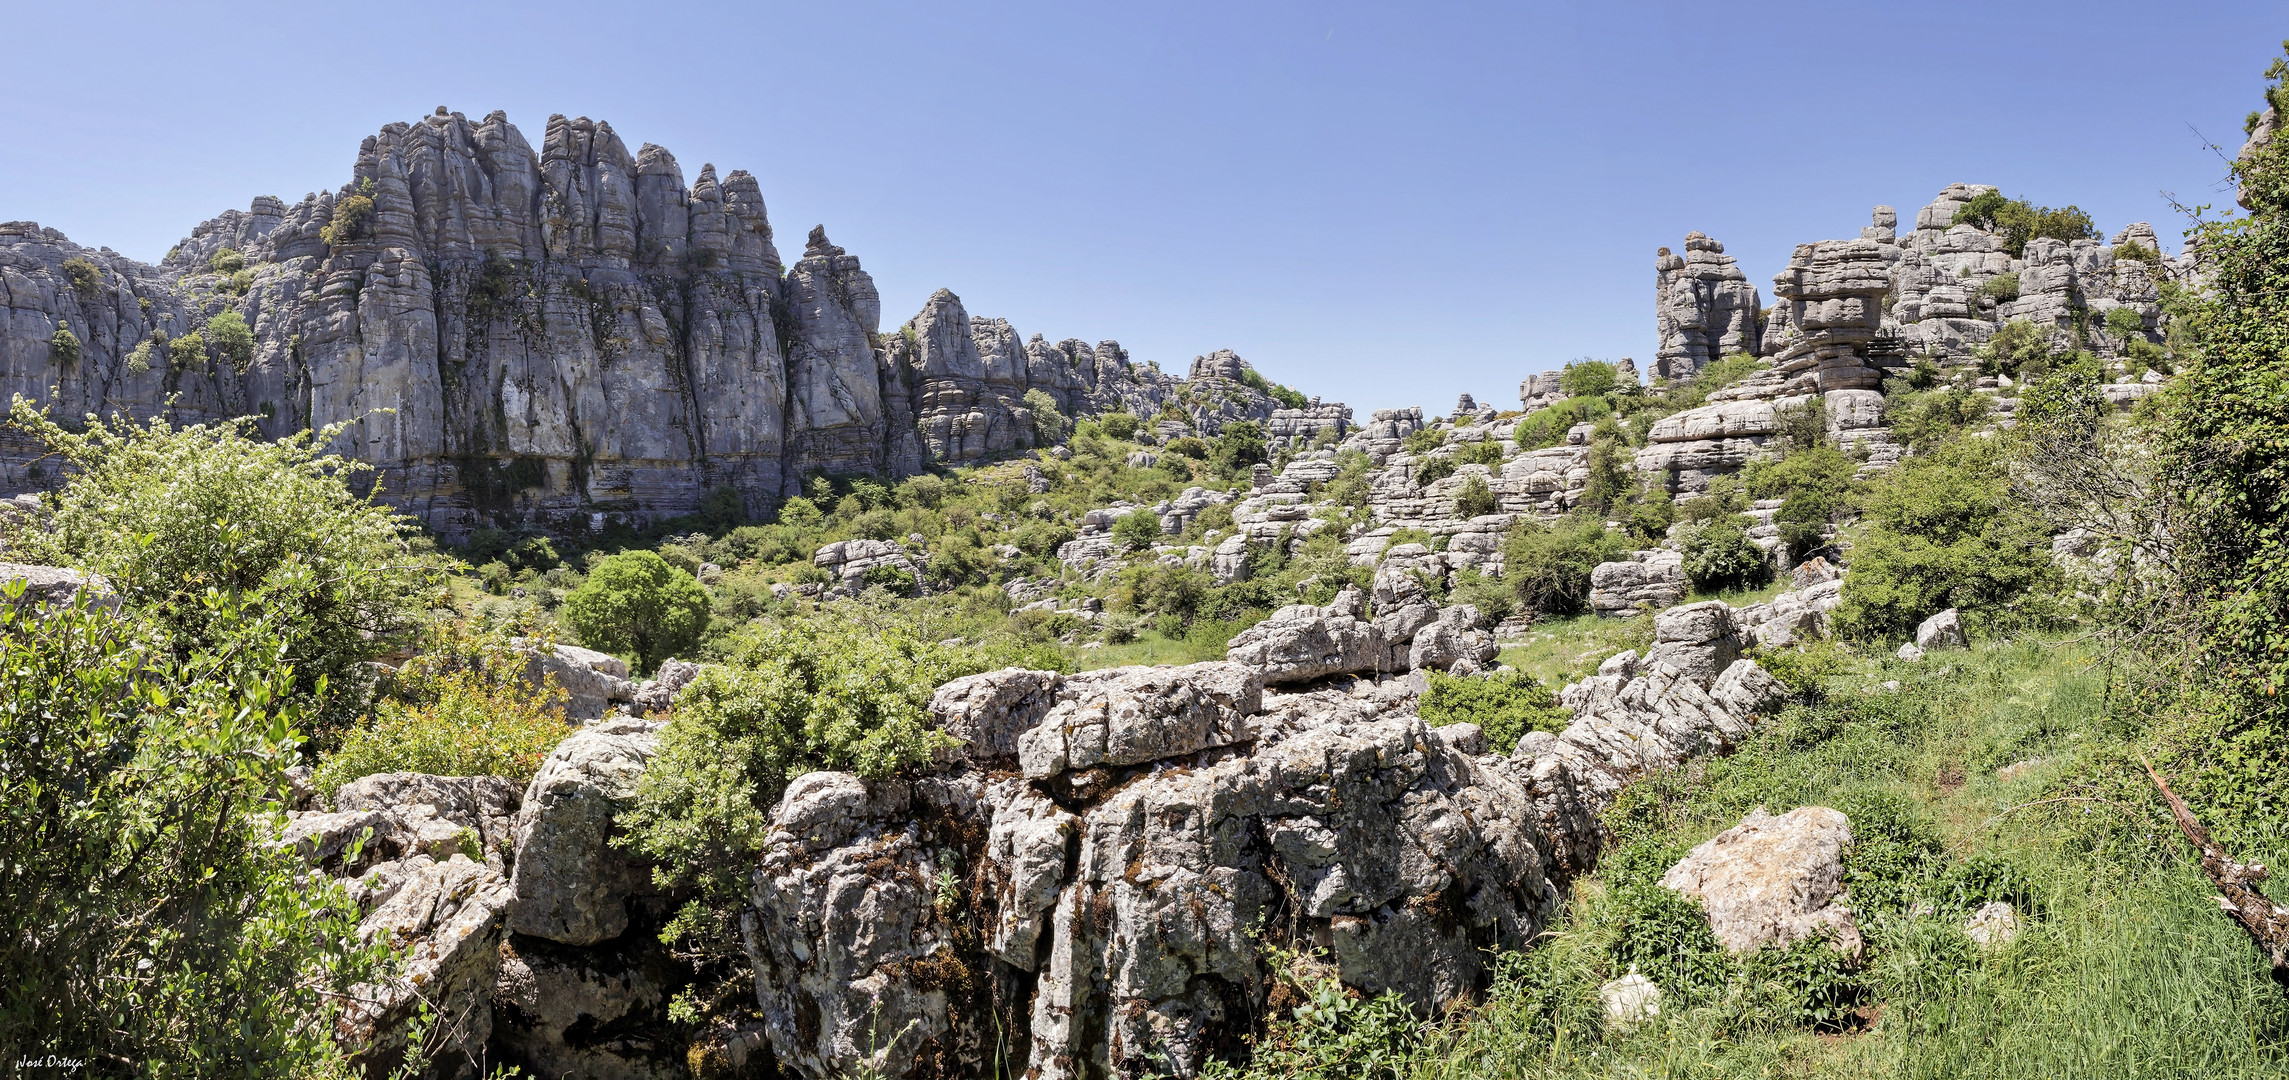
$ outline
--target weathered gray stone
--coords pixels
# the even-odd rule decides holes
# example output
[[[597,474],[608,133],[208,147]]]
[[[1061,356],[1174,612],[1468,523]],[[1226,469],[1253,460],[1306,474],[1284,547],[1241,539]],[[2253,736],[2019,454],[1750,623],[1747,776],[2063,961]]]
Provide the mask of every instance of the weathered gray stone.
[[[518,819],[511,927],[517,933],[575,945],[593,944],[616,937],[628,928],[630,896],[649,885],[649,872],[632,856],[613,846],[615,815],[633,805],[636,784],[657,746],[657,725],[629,718],[603,721],[576,732],[547,756],[526,791]]]
[[[1919,624],[1915,637],[1917,647],[1926,652],[1950,648],[1968,648],[1968,641],[1957,609],[1949,608],[1930,617]]]
[[[1698,846],[1662,876],[1661,885],[1701,901],[1716,939],[1733,952],[1751,952],[1768,945],[1782,945],[1823,934],[1841,951],[1857,957],[1863,945],[1850,908],[1843,901],[1843,856],[1853,840],[1848,819],[1839,811],[1817,806],[1800,808],[1776,817],[1756,809],[1739,825]]]
[[[1229,660],[1261,671],[1266,686],[1302,682],[1333,675],[1380,671],[1391,666],[1386,643],[1376,626],[1345,610],[1291,604],[1232,638],[1227,654]]]
[[[1134,765],[1250,740],[1245,714],[1258,710],[1264,681],[1258,669],[1227,661],[1172,668],[1128,667],[1082,673],[1064,678],[1056,703],[1036,726],[1016,738],[1021,771],[1030,780],[1045,780],[1073,770]]]

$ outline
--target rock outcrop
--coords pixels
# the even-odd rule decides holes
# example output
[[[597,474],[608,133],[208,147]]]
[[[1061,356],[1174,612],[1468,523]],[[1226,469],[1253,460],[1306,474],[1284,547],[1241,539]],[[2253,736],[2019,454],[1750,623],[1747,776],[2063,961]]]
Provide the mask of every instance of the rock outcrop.
[[[1656,315],[1658,342],[1652,373],[1659,378],[1684,379],[1725,355],[1760,353],[1762,298],[1720,242],[1693,231],[1684,240],[1684,256],[1673,255],[1668,247],[1659,249],[1656,261]]]
[[[346,424],[333,448],[375,466],[381,494],[451,536],[488,524],[572,533],[687,514],[716,489],[732,490],[749,512],[765,511],[815,473],[907,476],[935,462],[967,462],[1036,444],[1028,390],[1041,390],[1074,416],[1124,409],[1149,417],[1177,398],[1181,381],[1132,363],[1117,342],[1022,340],[1006,321],[973,318],[944,290],[896,334],[882,335],[880,294],[857,258],[813,228],[798,259],[784,263],[755,177],[703,165],[691,181],[669,151],[647,144],[633,150],[604,122],[553,116],[537,149],[498,111],[476,121],[442,108],[416,123],[391,123],[360,146],[349,183],[291,204],[266,196],[199,226],[155,267],[24,222],[0,223],[0,398],[18,393],[65,416],[114,412],[192,422],[251,416],[266,435]],[[1236,356],[1187,394],[1194,423],[1210,435],[1229,417],[1271,421],[1275,409]],[[14,438],[0,443],[0,491],[34,490],[55,479],[33,473],[39,449]],[[1310,437],[1349,414],[1325,405],[1289,419],[1284,438]],[[50,341],[64,327],[82,344],[75,356],[57,355]],[[244,321],[248,336],[225,332],[226,316]]]

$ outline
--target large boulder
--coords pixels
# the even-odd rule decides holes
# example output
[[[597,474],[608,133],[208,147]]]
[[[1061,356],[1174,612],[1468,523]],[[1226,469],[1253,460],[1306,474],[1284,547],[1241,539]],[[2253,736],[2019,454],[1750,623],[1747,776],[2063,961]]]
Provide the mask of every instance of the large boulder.
[[[1755,809],[1738,825],[1701,844],[1663,875],[1660,885],[1701,901],[1716,939],[1732,952],[1751,952],[1769,945],[1782,946],[1810,937],[1826,936],[1838,950],[1857,957],[1863,945],[1850,908],[1843,901],[1843,856],[1853,840],[1847,816],[1833,808],[1802,807],[1776,817]]]
[[[1439,610],[1435,621],[1417,631],[1412,637],[1409,648],[1408,667],[1418,671],[1447,671],[1467,662],[1474,668],[1492,661],[1501,651],[1490,633],[1480,627],[1483,617],[1474,605],[1460,604]]]
[[[406,1056],[408,1027],[426,1003],[433,1026],[424,1045],[441,1075],[460,1075],[459,1063],[483,1060],[492,1029],[491,993],[498,975],[510,894],[507,882],[492,868],[458,854],[439,861],[417,856],[391,877],[388,889],[366,897],[371,909],[359,923],[359,934],[367,941],[386,943],[404,959],[404,971],[382,984],[354,989],[337,1032],[373,1074],[387,1072]]]
[[[959,752],[980,766],[1015,762],[1019,737],[1038,723],[1054,704],[1063,676],[1053,671],[1010,668],[954,679],[937,688],[928,707],[939,728],[964,743]]]
[[[1656,642],[1644,657],[1647,665],[1666,663],[1701,685],[1707,686],[1739,657],[1738,635],[1732,609],[1720,600],[1673,607],[1655,617]]]
[[[631,718],[601,721],[575,733],[547,756],[527,789],[518,819],[511,926],[517,933],[575,945],[592,944],[618,937],[629,925],[629,899],[649,885],[649,872],[634,858],[614,846],[614,816],[632,805],[638,780],[657,747],[657,725]]]
[[[1279,609],[1269,617],[1235,636],[1227,649],[1228,660],[1260,670],[1266,686],[1302,682],[1334,675],[1377,671],[1390,665],[1385,639],[1375,624],[1362,620],[1356,590],[1347,590],[1348,597],[1340,597],[1326,608],[1295,604]]]
[[[550,678],[567,694],[566,713],[574,719],[586,720],[600,718],[613,704],[630,700],[635,688],[629,681],[629,669],[626,662],[607,654],[575,646],[516,638],[514,645],[526,659],[522,677],[527,684],[537,687]]]
[[[1263,679],[1257,669],[1228,661],[1175,668],[1132,667],[1085,673],[1064,679],[1057,703],[1038,724],[1018,738],[1018,759],[1023,775],[1030,780],[1047,780],[1072,771],[1134,765],[1247,741],[1251,737],[1245,716],[1260,707]]]
[[[1600,616],[1621,617],[1649,608],[1658,610],[1682,601],[1688,593],[1688,583],[1683,571],[1681,553],[1666,551],[1642,551],[1623,561],[1601,563],[1592,570],[1590,604]]]

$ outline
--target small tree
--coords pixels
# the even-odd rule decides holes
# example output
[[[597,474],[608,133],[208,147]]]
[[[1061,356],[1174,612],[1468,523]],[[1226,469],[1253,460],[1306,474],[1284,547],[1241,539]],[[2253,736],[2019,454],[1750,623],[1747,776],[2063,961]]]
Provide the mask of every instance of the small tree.
[[[1468,518],[1495,513],[1499,508],[1499,502],[1484,478],[1474,474],[1466,478],[1462,487],[1456,495],[1456,511],[1458,516]]]
[[[1033,424],[1037,445],[1049,446],[1061,443],[1066,439],[1070,426],[1068,419],[1059,408],[1054,398],[1042,389],[1034,388],[1026,391],[1023,398],[1025,405],[1033,414]]]
[[[1254,465],[1268,460],[1265,444],[1265,438],[1259,425],[1252,421],[1240,421],[1224,426],[1210,451],[1210,458],[1219,473],[1227,477],[1235,477],[1246,474]]]
[[[708,624],[711,600],[698,582],[651,551],[629,551],[604,558],[592,568],[586,581],[566,597],[558,616],[590,647],[635,656],[641,671],[651,671],[663,660],[695,647]]]
[[[70,366],[76,364],[82,355],[82,344],[79,338],[72,332],[67,323],[59,322],[50,339],[50,357],[53,362],[61,366]]]
[[[1623,558],[1631,547],[1625,536],[1608,530],[1599,519],[1586,514],[1575,514],[1548,525],[1528,519],[1513,527],[1504,544],[1504,580],[1509,582],[1522,606],[1541,613],[1567,616],[1583,610],[1591,590],[1591,573],[1599,563]]]
[[[1697,527],[1685,541],[1683,567],[1689,581],[1698,589],[1709,592],[1745,587],[1765,580],[1769,572],[1765,552],[1746,536],[1736,514],[1714,519]]]
[[[209,342],[235,370],[243,373],[251,366],[255,353],[255,340],[243,317],[234,311],[226,311],[216,315],[207,322],[205,332]]]
[[[1560,390],[1569,397],[1582,397],[1601,396],[1612,392],[1619,387],[1619,372],[1614,365],[1603,361],[1583,359],[1566,364],[1560,373]]]
[[[1111,528],[1112,535],[1124,549],[1133,551],[1149,549],[1162,538],[1163,531],[1156,515],[1148,509],[1133,511],[1115,520]]]
[[[239,609],[257,611],[282,640],[286,659],[305,690],[327,676],[338,686],[359,662],[389,652],[419,625],[442,581],[441,561],[415,551],[407,519],[372,497],[354,494],[346,480],[371,467],[322,452],[341,426],[270,441],[253,436],[250,419],[173,429],[163,418],[144,424],[90,417],[85,432],[68,432],[19,396],[13,400],[9,423],[47,444],[77,470],[59,496],[52,530],[20,539],[42,557],[99,572],[129,605],[162,632],[168,649],[181,656],[219,646],[235,628]],[[199,599],[211,589],[234,599],[232,619],[218,621],[213,608]]]

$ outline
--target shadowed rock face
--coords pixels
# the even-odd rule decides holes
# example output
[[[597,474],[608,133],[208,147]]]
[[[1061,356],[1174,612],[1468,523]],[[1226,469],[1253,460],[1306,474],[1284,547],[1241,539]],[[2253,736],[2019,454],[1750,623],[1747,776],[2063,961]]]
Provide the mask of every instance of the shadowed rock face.
[[[1071,415],[1126,407],[1150,416],[1181,384],[1155,370],[1133,371],[1118,343],[1023,341],[1005,321],[972,319],[943,291],[885,348],[879,292],[859,261],[814,227],[799,260],[783,263],[755,177],[703,165],[691,182],[670,152],[647,143],[632,152],[606,122],[552,116],[537,150],[499,111],[476,121],[442,109],[416,123],[392,123],[361,144],[349,183],[291,205],[267,195],[199,226],[156,267],[78,244],[29,222],[0,223],[0,395],[21,394],[66,416],[116,412],[192,423],[253,415],[267,436],[343,424],[334,449],[375,466],[383,495],[450,536],[490,523],[572,531],[688,513],[719,488],[732,491],[751,514],[776,503],[812,472],[912,475],[936,460],[963,461],[1033,445],[1025,392],[1043,388]],[[38,447],[0,441],[0,491],[36,489],[57,478],[32,471]],[[206,326],[230,311],[251,329],[251,348],[224,346]],[[51,343],[62,327],[83,344],[68,363]],[[177,344],[199,330],[202,349]]]

